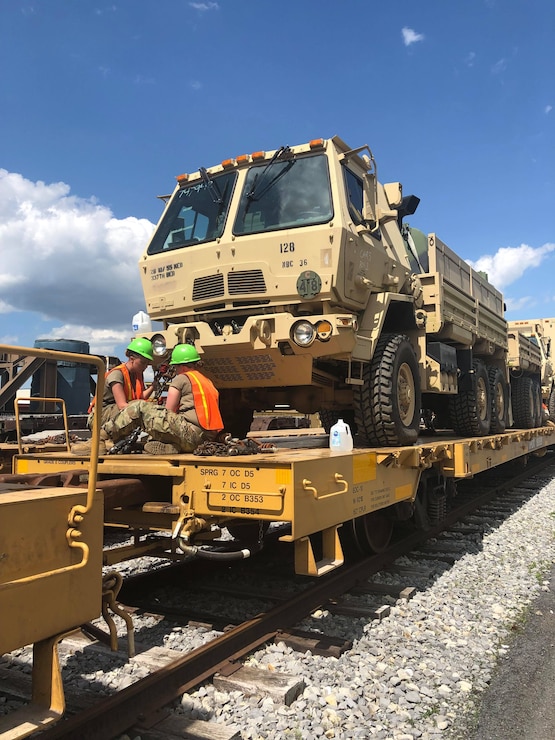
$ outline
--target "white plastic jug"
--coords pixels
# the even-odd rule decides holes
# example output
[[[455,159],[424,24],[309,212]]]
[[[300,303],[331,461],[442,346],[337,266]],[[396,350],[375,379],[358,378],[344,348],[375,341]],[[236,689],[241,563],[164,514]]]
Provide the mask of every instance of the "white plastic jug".
[[[344,419],[338,419],[338,421],[331,427],[329,437],[329,445],[332,453],[343,453],[352,451],[353,447],[353,441],[349,425],[342,420]]]
[[[150,318],[148,314],[143,311],[139,311],[138,313],[133,316],[132,323],[132,328],[133,332],[138,333],[147,333],[151,331],[152,327]]]

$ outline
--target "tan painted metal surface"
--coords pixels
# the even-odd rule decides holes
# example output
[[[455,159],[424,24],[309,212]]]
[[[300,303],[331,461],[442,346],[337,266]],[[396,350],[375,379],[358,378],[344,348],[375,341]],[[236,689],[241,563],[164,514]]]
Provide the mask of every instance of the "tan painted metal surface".
[[[103,496],[96,489],[96,460],[98,455],[100,420],[94,425],[92,441],[93,455],[84,467],[89,481],[80,487],[33,486],[6,476],[0,484],[0,654],[33,644],[33,669],[32,696],[29,704],[0,718],[0,740],[10,740],[25,737],[59,718],[63,714],[65,702],[57,649],[57,645],[64,633],[98,616],[101,610],[102,596]],[[17,356],[28,355],[51,361],[67,361],[96,366],[98,374],[97,392],[102,395],[104,384],[104,364],[99,358],[59,351],[23,348],[0,345],[0,352]],[[64,420],[67,445],[69,450],[67,418],[64,409]],[[19,429],[19,414],[15,413],[18,424],[18,450],[22,451]]]
[[[543,400],[547,403],[555,390],[555,318],[545,318],[543,319],[536,319],[518,320],[509,322],[509,330],[513,339],[513,349],[510,353],[511,358],[516,352],[516,333],[523,335],[532,339],[536,350],[535,363],[541,365],[541,379]]]
[[[83,506],[87,498],[86,491],[59,488],[28,490],[19,486],[0,485],[0,551],[2,555],[0,566],[0,613],[2,617],[2,628],[0,632],[0,654],[76,627],[100,614],[101,601],[103,509],[101,493],[95,495],[92,508],[80,525],[79,547],[72,547],[68,537],[68,516],[74,506]]]

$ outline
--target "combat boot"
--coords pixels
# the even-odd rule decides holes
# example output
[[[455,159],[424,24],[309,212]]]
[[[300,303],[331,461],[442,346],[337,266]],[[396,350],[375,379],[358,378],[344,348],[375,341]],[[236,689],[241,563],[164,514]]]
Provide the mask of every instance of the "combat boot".
[[[179,454],[179,449],[172,444],[165,443],[153,440],[148,442],[144,445],[144,451],[149,454],[156,455],[160,455]]]
[[[90,439],[85,441],[77,443],[71,445],[71,453],[77,455],[86,455],[90,456],[92,449],[92,440]],[[99,456],[106,455],[108,449],[112,447],[112,443],[107,433],[103,429],[100,431],[99,446]]]

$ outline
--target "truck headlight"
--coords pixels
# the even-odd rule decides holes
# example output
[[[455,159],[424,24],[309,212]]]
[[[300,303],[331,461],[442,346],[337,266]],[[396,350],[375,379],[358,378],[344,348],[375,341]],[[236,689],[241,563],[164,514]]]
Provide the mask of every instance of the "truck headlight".
[[[167,349],[166,344],[165,338],[161,335],[156,334],[151,341],[152,342],[153,354],[158,357],[161,357],[166,354]]]
[[[291,330],[291,337],[296,344],[302,347],[308,347],[314,342],[316,335],[316,331],[314,327],[310,322],[303,320],[294,324]]]

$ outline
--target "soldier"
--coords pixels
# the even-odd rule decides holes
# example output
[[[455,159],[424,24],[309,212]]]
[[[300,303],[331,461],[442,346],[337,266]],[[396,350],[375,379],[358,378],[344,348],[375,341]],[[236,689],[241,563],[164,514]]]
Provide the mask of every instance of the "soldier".
[[[131,341],[126,350],[127,361],[113,368],[106,373],[106,382],[101,411],[102,417],[102,428],[99,446],[99,454],[104,454],[111,447],[109,429],[116,420],[121,417],[120,424],[126,424],[130,419],[137,420],[137,414],[129,405],[136,401],[146,401],[152,394],[154,390],[154,384],[145,389],[144,372],[153,359],[152,343],[147,338],[136,338]],[[73,445],[71,451],[75,454],[86,454],[91,452],[91,440]],[[94,401],[89,410],[88,426],[92,429],[92,420],[95,412]]]

